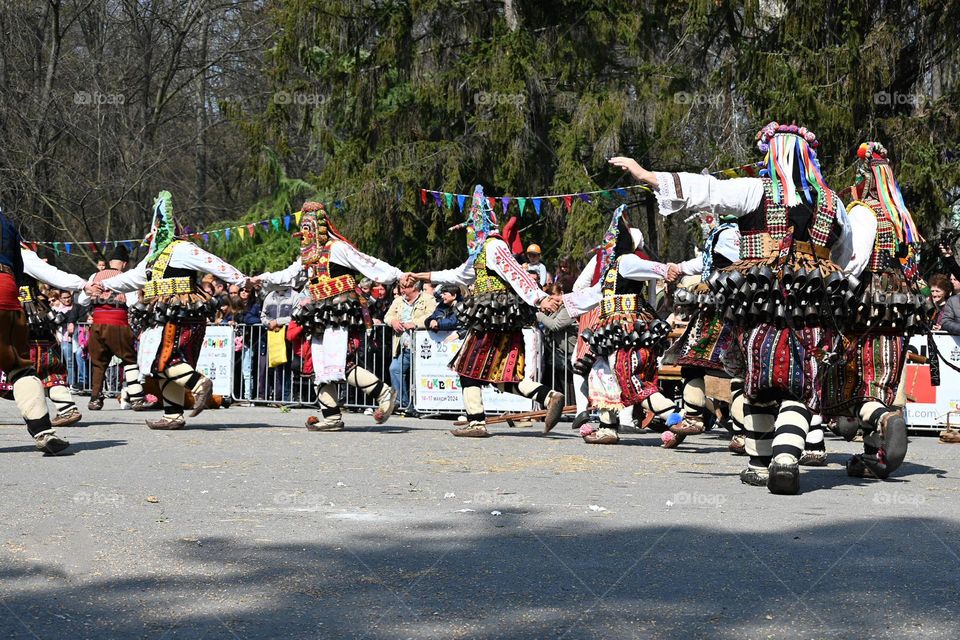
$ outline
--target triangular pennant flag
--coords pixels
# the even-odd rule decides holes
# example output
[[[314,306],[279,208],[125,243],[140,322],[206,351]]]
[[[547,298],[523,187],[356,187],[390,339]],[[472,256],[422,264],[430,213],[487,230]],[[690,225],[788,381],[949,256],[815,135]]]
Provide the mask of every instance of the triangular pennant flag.
[[[285,215],[284,218],[284,226],[286,230],[289,230],[291,222],[291,216],[289,215]]]
[[[421,197],[421,201],[423,205],[426,205],[427,193],[426,189],[421,189],[420,192]]]
[[[522,197],[518,197],[518,202],[520,214],[522,217],[527,200],[527,198]]]
[[[572,210],[573,196],[569,194],[563,196],[564,203],[566,204],[567,210],[569,212]]]
[[[294,215],[296,225],[299,227],[302,214],[302,211],[297,211]]]
[[[55,252],[55,254],[59,256],[60,254],[60,243],[56,242],[53,243],[53,248]]]
[[[272,219],[271,220],[271,227],[272,225],[274,231],[279,231],[280,229],[280,219],[278,218],[274,218]]]
[[[591,202],[590,194],[588,193],[581,193],[579,194],[578,194],[581,200],[587,203]]]
[[[123,244],[128,251],[133,251],[134,247],[133,248],[133,243],[128,241],[124,241]]]
[[[535,210],[537,216],[540,217],[541,213],[541,198],[533,198],[533,203]]]
[[[442,206],[441,200],[441,196],[439,192],[433,191],[432,194],[435,203],[438,208],[441,208]]]
[[[91,252],[96,252],[97,248],[96,244],[92,242],[88,242],[87,244],[86,242],[86,246]]]
[[[264,231],[268,231],[270,230],[270,226],[268,222],[269,221],[264,220],[259,222]]]
[[[218,231],[213,231],[212,233],[215,240],[219,240],[221,237],[221,231],[217,230]]]
[[[334,203],[334,207],[339,210],[341,210],[344,208],[344,204],[342,200],[335,200]]]
[[[65,250],[67,254],[70,254],[71,252],[72,243],[68,242],[65,242],[64,245]]]
[[[252,238],[254,237],[255,229],[255,225],[251,223],[246,225],[247,231],[249,236]]]
[[[464,206],[467,196],[464,194],[458,194],[457,197],[458,205],[461,212],[464,210]]]
[[[556,197],[549,197],[548,199],[552,205],[559,208],[560,204],[560,199]]]
[[[208,244],[209,242],[209,237],[208,233],[203,233],[202,236],[204,244]]]
[[[606,199],[612,199],[612,196],[608,190],[604,190],[601,192],[601,196]]]
[[[245,227],[241,226],[237,227],[236,228],[236,229],[241,239],[244,238],[245,234]]]
[[[728,178],[735,178],[739,175],[738,174],[736,169],[726,169],[721,173]]]
[[[230,241],[231,237],[231,229],[227,227],[224,231],[226,241]]]
[[[751,165],[747,165],[743,167],[745,174],[749,177],[755,177],[756,173],[756,165],[752,164]]]
[[[444,195],[446,206],[448,209],[452,209],[453,194],[452,193],[446,192]]]
[[[100,247],[101,245],[101,250],[105,251],[107,246],[107,241],[102,241]],[[111,246],[112,245],[116,243],[111,242]]]
[[[509,201],[510,203],[510,198],[511,197],[505,196],[501,199],[502,201],[502,206],[504,215],[506,215],[508,209]]]
[[[493,197],[488,197],[488,203],[491,211],[495,211],[495,200],[497,200]]]
[[[627,193],[626,189],[622,188],[618,188],[614,191],[616,191],[616,193],[622,197],[626,197]]]

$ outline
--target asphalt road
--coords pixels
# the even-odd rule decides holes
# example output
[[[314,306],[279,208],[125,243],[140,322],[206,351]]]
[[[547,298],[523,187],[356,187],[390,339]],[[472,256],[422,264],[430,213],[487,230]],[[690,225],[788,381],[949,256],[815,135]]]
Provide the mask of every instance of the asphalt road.
[[[397,418],[380,427],[364,416],[348,415],[346,433],[309,433],[300,426],[307,412],[241,408],[206,412],[180,432],[151,432],[142,425],[143,415],[113,410],[87,414],[81,427],[63,429],[73,442],[73,455],[53,458],[36,454],[11,402],[0,405],[0,542],[0,638],[258,639],[263,638],[957,638],[960,634],[960,503],[957,499],[959,447],[913,437],[906,466],[889,482],[849,479],[841,464],[859,445],[828,439],[830,466],[803,471],[801,495],[785,497],[740,484],[736,474],[745,461],[729,455],[719,432],[690,439],[676,451],[661,450],[656,434],[627,435],[618,447],[589,447],[562,422],[549,438],[534,429],[495,427],[496,437],[483,440],[457,439],[446,433],[449,422]]]

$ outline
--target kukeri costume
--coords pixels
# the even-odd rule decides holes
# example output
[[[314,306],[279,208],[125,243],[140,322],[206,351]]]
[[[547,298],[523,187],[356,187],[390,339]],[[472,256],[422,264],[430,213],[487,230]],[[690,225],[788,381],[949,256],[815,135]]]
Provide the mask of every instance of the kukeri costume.
[[[742,374],[745,381],[745,424],[750,465],[740,475],[745,484],[766,485],[774,493],[796,493],[799,489],[799,460],[813,413],[819,411],[822,363],[835,355],[838,324],[836,314],[852,291],[830,253],[837,247],[841,253],[849,250],[849,232],[845,210],[838,196],[825,185],[815,154],[816,136],[805,128],[771,122],[758,133],[758,146],[766,155],[762,177],[721,180],[704,175],[656,173],[661,214],[669,214],[688,209],[736,216],[741,234],[741,259],[709,281],[714,298],[719,298],[724,320],[735,327],[738,353],[743,363],[729,363],[730,374]]]
[[[600,428],[595,432],[587,425],[580,430],[585,441],[590,444],[613,444],[619,441],[619,412],[626,407],[638,405],[652,412],[664,428],[683,428],[679,423],[675,404],[660,393],[657,385],[659,356],[664,348],[670,326],[658,317],[645,298],[645,280],[665,278],[667,268],[664,264],[643,259],[633,253],[637,247],[623,214],[625,206],[616,211],[605,235],[598,261],[601,275],[597,284],[588,289],[564,295],[564,304],[572,317],[579,317],[597,308],[590,327],[581,331],[580,337],[587,348],[578,348],[579,360],[576,367],[584,372],[589,366],[588,381],[590,404],[600,409]]]
[[[73,292],[82,291],[86,283],[81,277],[63,271],[44,261],[33,251],[25,247],[21,247],[24,270],[24,278],[19,289],[18,296],[26,316],[29,330],[29,354],[36,374],[43,383],[46,393],[58,410],[50,423],[55,427],[68,426],[81,420],[81,414],[75,403],[68,387],[67,370],[56,331],[65,321],[63,315],[52,310],[48,300],[40,292],[39,283],[44,283],[56,289]],[[12,394],[12,386],[5,377],[0,377],[0,389],[5,395]]]
[[[465,300],[458,311],[459,326],[467,332],[465,340],[450,365],[460,378],[468,426],[451,432],[459,437],[487,437],[481,389],[486,384],[496,385],[500,390],[536,400],[546,407],[545,431],[550,432],[563,412],[564,395],[526,377],[523,329],[534,325],[536,306],[548,295],[540,289],[536,280],[518,263],[499,234],[495,215],[483,193],[482,186],[476,185],[467,228],[472,237],[468,241],[469,255],[467,261],[455,269],[432,272],[426,277],[436,283],[472,287],[472,295]]]
[[[858,177],[853,189],[855,200],[846,208],[853,230],[853,256],[843,271],[852,279],[862,281],[862,291],[847,303],[845,331],[840,359],[827,370],[823,387],[823,410],[830,416],[858,416],[864,431],[864,454],[851,457],[847,465],[850,476],[885,478],[902,464],[907,448],[907,429],[903,418],[893,407],[905,360],[907,334],[918,332],[926,313],[924,306],[927,297],[920,294],[916,267],[911,258],[911,244],[922,241],[888,163],[886,148],[876,142],[866,142],[858,148]]]
[[[699,275],[702,281],[690,289],[681,289],[676,292],[675,299],[679,311],[690,319],[686,330],[666,352],[663,363],[681,366],[683,415],[702,431],[708,418],[714,414],[716,407],[712,399],[706,396],[705,376],[730,377],[725,369],[724,360],[735,338],[732,325],[724,321],[715,296],[711,291],[708,281],[738,260],[740,252],[740,233],[736,223],[727,218],[718,225],[712,214],[707,214],[703,222],[705,240],[701,255],[678,264],[682,275]],[[729,448],[736,453],[742,452],[745,442],[743,435],[743,380],[735,377],[731,382],[731,398],[730,415],[733,426],[733,437]],[[680,438],[665,441],[665,446],[673,448]]]
[[[44,395],[44,383],[37,377],[35,365],[30,359],[29,332],[26,316],[20,301],[18,284],[24,281],[24,265],[19,232],[7,216],[0,211],[0,368],[6,375],[6,379],[11,386],[14,399],[38,450],[45,453],[56,454],[67,448],[70,444],[54,432],[48,412]]]
[[[303,303],[292,313],[294,318],[311,336],[311,351],[322,418],[310,417],[307,422],[308,430],[339,431],[344,429],[335,383],[345,381],[377,400],[378,406],[374,414],[375,421],[380,424],[387,420],[395,408],[398,393],[375,375],[356,364],[355,359],[362,332],[373,326],[366,299],[358,289],[358,273],[377,282],[392,283],[404,275],[399,269],[359,251],[335,229],[320,203],[306,201],[301,210],[300,227],[301,255],[285,270],[261,275],[256,279],[266,284],[280,286],[304,287]]]
[[[196,416],[205,408],[212,393],[213,382],[195,369],[204,340],[206,324],[212,319],[216,310],[216,302],[200,288],[200,277],[208,273],[230,284],[245,285],[246,277],[232,266],[190,242],[176,239],[177,231],[170,192],[162,191],[154,203],[150,245],[146,258],[130,270],[99,281],[99,286],[106,290],[127,294],[140,290],[140,300],[136,308],[143,329],[138,360],[140,370],[160,380],[165,414],[160,420],[146,420],[150,429],[179,429],[185,426],[183,413],[185,389],[189,389],[195,397],[195,406],[191,416]],[[156,350],[145,348],[154,336],[160,339]]]
[[[88,406],[89,410],[100,410],[103,405],[102,390],[107,369],[112,358],[117,357],[123,366],[124,388],[121,393],[135,411],[143,408],[145,393],[140,381],[140,372],[134,347],[134,336],[130,324],[128,308],[135,297],[113,292],[107,289],[92,299],[92,322],[88,347],[92,371],[91,399]],[[118,246],[110,256],[108,266],[90,277],[89,282],[98,284],[123,272],[113,264],[129,262],[129,252],[124,246]]]

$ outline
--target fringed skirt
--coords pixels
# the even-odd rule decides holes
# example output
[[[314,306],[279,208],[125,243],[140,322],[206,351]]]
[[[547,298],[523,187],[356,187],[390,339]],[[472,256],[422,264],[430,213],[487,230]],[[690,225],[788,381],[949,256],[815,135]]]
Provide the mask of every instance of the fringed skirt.
[[[779,329],[774,325],[763,323],[751,329],[742,330],[739,337],[745,363],[745,395],[748,400],[762,402],[789,399],[801,402],[814,412],[819,411],[821,395],[821,360],[825,353],[832,351],[835,341],[834,332],[818,327],[808,327],[800,329]]]
[[[519,330],[513,331],[470,331],[458,352],[450,363],[450,367],[461,376],[494,384],[501,383],[518,383],[524,378],[524,360],[525,354],[523,333]]]
[[[843,341],[842,359],[825,369],[822,392],[823,413],[827,416],[854,416],[860,401],[874,400],[889,406],[893,406],[906,357],[906,338],[902,335],[861,334],[846,336]]]
[[[731,327],[713,312],[699,312],[691,321],[682,335],[665,353],[665,361],[681,366],[688,366],[706,369],[713,375],[725,375],[724,358],[734,340],[734,333]]]
[[[594,363],[588,378],[589,398],[591,406],[618,411],[626,407],[638,404],[658,391],[658,377],[657,354],[654,349],[647,347],[632,347],[620,349],[614,353],[597,359]]]
[[[55,341],[38,341],[30,340],[29,349],[30,360],[36,374],[41,380],[45,388],[67,385],[67,369],[62,356],[62,351],[59,343]],[[13,386],[7,382],[5,373],[0,373],[0,392],[12,392]]]
[[[204,341],[206,325],[205,318],[198,321],[166,322],[162,329],[161,340],[151,368],[151,373],[159,373],[174,365],[185,363],[192,367],[196,366]]]

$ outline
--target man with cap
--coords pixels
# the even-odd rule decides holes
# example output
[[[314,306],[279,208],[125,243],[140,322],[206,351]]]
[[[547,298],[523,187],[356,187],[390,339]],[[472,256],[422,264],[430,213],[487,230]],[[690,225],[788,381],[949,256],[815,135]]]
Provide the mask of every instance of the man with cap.
[[[524,265],[527,271],[536,277],[541,288],[545,288],[551,281],[550,275],[546,267],[541,261],[542,250],[538,244],[530,244],[526,250],[526,255],[528,262]]]
[[[91,398],[87,408],[92,411],[102,410],[103,404],[102,390],[107,367],[114,356],[121,360],[123,367],[127,399],[134,410],[142,409],[144,402],[144,391],[140,381],[140,372],[137,362],[137,354],[133,346],[134,339],[129,320],[127,295],[102,288],[102,293],[92,298],[92,323],[88,346],[92,369]],[[118,245],[109,256],[107,267],[98,271],[89,278],[90,283],[99,283],[120,274],[126,270],[130,253],[124,245]],[[131,301],[136,301],[136,296],[131,296]]]

